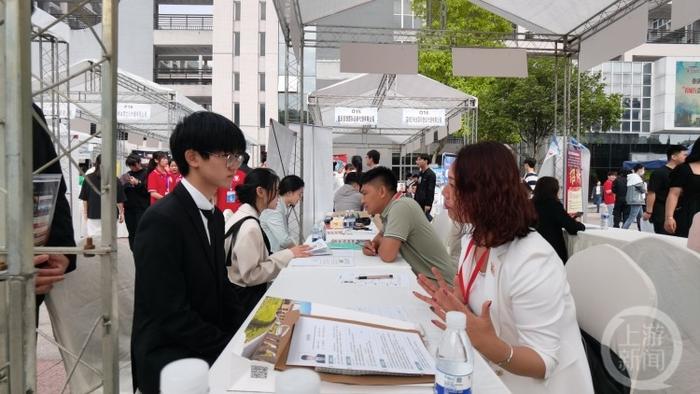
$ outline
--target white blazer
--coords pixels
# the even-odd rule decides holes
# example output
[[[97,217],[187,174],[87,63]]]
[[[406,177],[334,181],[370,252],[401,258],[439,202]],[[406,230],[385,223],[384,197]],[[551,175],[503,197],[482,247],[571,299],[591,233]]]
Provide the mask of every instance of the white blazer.
[[[506,342],[514,346],[526,346],[536,351],[543,358],[546,368],[545,379],[538,379],[514,375],[491,363],[491,367],[501,376],[503,381],[513,393],[577,393],[594,394],[592,380],[577,321],[574,301],[570,291],[564,266],[557,254],[547,241],[536,232],[530,232],[527,236],[491,249],[483,282],[484,293],[492,303],[490,308],[493,325],[498,336]],[[469,266],[462,270],[466,284],[474,266]],[[467,245],[471,235],[467,235]],[[474,312],[481,315],[480,310]],[[466,264],[474,265],[471,261]]]

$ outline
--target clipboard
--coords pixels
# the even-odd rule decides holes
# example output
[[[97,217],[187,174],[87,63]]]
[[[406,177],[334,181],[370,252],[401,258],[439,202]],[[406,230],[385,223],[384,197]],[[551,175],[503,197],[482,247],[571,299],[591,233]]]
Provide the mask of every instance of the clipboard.
[[[348,375],[324,373],[319,373],[321,380],[333,383],[340,383],[356,385],[404,385],[434,383],[434,375],[407,376],[385,375]],[[281,325],[287,330],[280,340],[278,358],[275,364],[275,369],[281,371],[285,370],[292,367],[287,365],[286,360],[287,360],[292,336],[296,322],[302,316],[300,312],[295,310],[287,313]],[[416,333],[420,335],[418,331],[397,328],[350,320],[333,318],[318,316],[308,316],[314,318],[354,324],[362,326],[392,330],[396,331]],[[314,369],[313,367],[293,366],[293,368],[303,368]]]

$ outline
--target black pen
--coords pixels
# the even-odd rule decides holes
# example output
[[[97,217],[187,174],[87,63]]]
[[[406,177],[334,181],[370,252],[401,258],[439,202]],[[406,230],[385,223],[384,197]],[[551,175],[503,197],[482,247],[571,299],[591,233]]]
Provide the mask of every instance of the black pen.
[[[361,280],[376,279],[393,279],[393,274],[389,274],[385,275],[367,275],[359,276],[355,279]]]

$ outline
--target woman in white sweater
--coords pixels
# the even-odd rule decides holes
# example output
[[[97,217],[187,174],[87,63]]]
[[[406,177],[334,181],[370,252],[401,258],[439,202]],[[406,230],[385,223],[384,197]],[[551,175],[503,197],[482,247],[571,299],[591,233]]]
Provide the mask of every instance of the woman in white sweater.
[[[243,184],[236,187],[236,193],[242,205],[234,214],[229,209],[225,213],[226,222],[225,227],[226,234],[225,246],[229,280],[236,286],[245,308],[245,313],[249,313],[255,306],[267,289],[267,284],[275,278],[281,269],[286,267],[290,260],[295,257],[309,257],[309,249],[308,245],[299,245],[274,253],[270,252],[270,243],[259,222],[259,214],[266,209],[275,209],[278,201],[278,191],[279,179],[273,171],[265,168],[257,168],[248,173]]]
[[[532,228],[536,221],[536,214],[529,200],[529,194],[519,177],[517,165],[511,152],[500,143],[486,142],[467,146],[460,150],[449,174],[448,184],[443,190],[444,204],[456,221],[469,226],[464,250],[453,287],[447,284],[438,271],[433,270],[438,281],[434,282],[419,274],[419,282],[428,295],[414,294],[431,306],[439,318],[432,322],[444,328],[445,312],[455,310],[467,314],[467,332],[475,349],[482,354],[513,393],[593,393],[592,381],[577,322],[574,301],[570,291],[564,266],[554,249]]]

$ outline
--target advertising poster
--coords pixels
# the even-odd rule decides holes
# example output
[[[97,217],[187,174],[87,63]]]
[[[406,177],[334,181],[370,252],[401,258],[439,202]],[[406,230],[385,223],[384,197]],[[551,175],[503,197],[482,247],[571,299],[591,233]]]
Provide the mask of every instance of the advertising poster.
[[[567,161],[566,166],[567,170],[565,184],[566,182],[566,209],[568,213],[584,212],[583,205],[582,178],[581,151],[571,144],[569,144],[567,151]]]
[[[676,77],[674,127],[700,127],[700,62],[678,61],[676,64]]]

